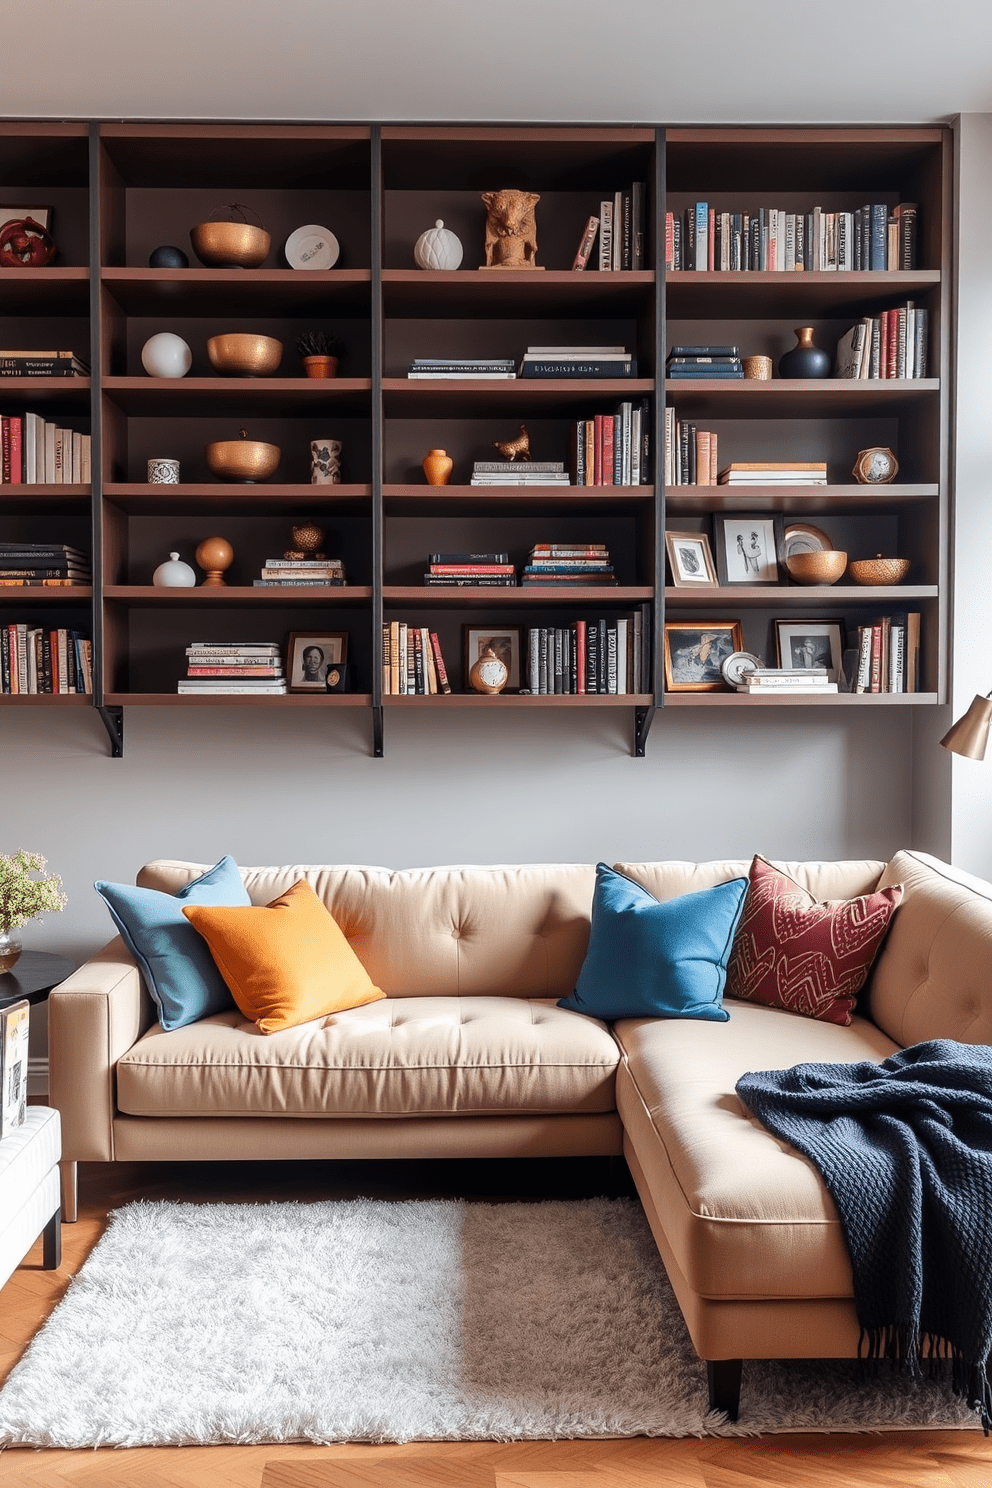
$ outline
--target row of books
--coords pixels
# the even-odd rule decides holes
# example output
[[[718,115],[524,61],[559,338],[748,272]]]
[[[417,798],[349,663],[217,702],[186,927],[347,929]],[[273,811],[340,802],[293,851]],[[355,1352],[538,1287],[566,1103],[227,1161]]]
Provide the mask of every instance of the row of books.
[[[716,485],[718,468],[718,437],[716,432],[699,429],[694,423],[677,419],[673,406],[665,406],[665,431],[664,464],[666,485]]]
[[[565,589],[586,586],[616,586],[618,583],[606,544],[589,544],[585,545],[544,543],[532,546],[521,576],[521,586],[551,586]]]
[[[575,484],[587,486],[631,486],[650,484],[650,420],[648,399],[623,402],[614,414],[608,413],[577,421],[571,433]]]
[[[666,360],[666,377],[670,380],[741,380],[744,375],[740,347],[735,345],[691,346],[676,345],[672,347]]]
[[[177,693],[185,695],[284,695],[287,691],[280,644],[276,642],[221,643],[209,642],[192,642],[186,647],[187,675],[177,683]]]
[[[574,271],[582,271],[594,260],[601,271],[639,270],[645,268],[645,182],[633,182],[628,187],[601,201],[598,216],[590,216],[583,231],[572,266]]]
[[[382,625],[382,685],[384,695],[434,695],[452,692],[438,634],[427,627],[418,627],[402,621],[389,621]]]
[[[253,587],[322,587],[345,586],[347,581],[345,568],[341,559],[293,559],[266,559],[259,579],[253,580]]]
[[[69,350],[0,350],[0,377],[88,376],[90,371],[89,364]]]
[[[91,436],[60,427],[32,412],[0,416],[0,484],[73,484],[88,483],[91,478]]]
[[[800,668],[772,668],[756,667],[744,675],[743,680],[736,685],[736,692],[752,695],[787,694],[796,695],[838,693],[839,684],[831,679],[829,671],[822,667]]]
[[[0,544],[0,587],[68,587],[91,584],[90,556],[81,549],[67,545],[5,542]]]
[[[886,311],[874,317],[866,316],[843,336],[837,345],[835,377],[848,379],[925,378],[927,374],[929,327],[929,313],[924,307],[917,308],[911,300],[906,305]]]
[[[919,691],[920,653],[920,612],[900,612],[882,617],[873,623],[858,626],[851,689],[854,693],[911,693]]]
[[[506,460],[494,461],[474,461],[472,478],[470,482],[472,486],[530,486],[571,485],[571,480],[563,461]]]
[[[518,377],[528,379],[600,379],[637,377],[637,360],[624,346],[608,345],[537,345],[529,346],[518,361],[505,358],[417,358],[408,367],[407,380],[511,380]]]
[[[570,625],[530,627],[527,637],[527,690],[534,695],[626,695],[649,690],[648,637],[641,610],[625,615],[588,621],[579,619]]]
[[[437,359],[417,358],[408,366],[407,379],[480,380],[512,379],[516,377],[516,362],[512,359],[486,358],[443,358]]]
[[[434,552],[429,555],[429,568],[422,579],[426,587],[516,587],[516,569],[507,552],[454,553]]]
[[[34,626],[27,623],[11,623],[0,627],[0,692],[7,695],[44,694],[92,694],[92,641],[77,630]]]
[[[851,211],[826,211],[819,207],[803,214],[763,206],[752,212],[720,212],[703,200],[680,212],[666,212],[665,262],[668,270],[768,272],[783,271],[891,271],[917,268],[918,207],[915,203],[888,204],[871,202]]]

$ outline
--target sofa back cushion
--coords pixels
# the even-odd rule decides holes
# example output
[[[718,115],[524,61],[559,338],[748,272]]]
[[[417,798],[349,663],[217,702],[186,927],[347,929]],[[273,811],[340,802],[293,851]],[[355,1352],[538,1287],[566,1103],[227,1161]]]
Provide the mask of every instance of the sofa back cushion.
[[[593,865],[523,865],[484,867],[443,867],[396,870],[365,866],[241,868],[251,903],[264,906],[305,877],[345,934],[349,944],[375,984],[392,996],[493,995],[551,999],[571,994],[586,952],[595,875]],[[203,871],[200,864],[162,860],[145,865],[138,877],[139,885],[175,893]]]
[[[616,863],[615,870],[635,880],[661,901],[738,878],[748,878],[752,859],[718,860],[695,863],[685,861]],[[844,899],[873,892],[886,865],[882,861],[868,860],[796,862],[768,859],[819,900]]]
[[[867,996],[867,1010],[879,1027],[902,1047],[933,1038],[949,1038],[968,1043],[992,1043],[992,886],[921,852],[899,851],[885,869],[879,887],[902,883],[905,891],[872,974]]]

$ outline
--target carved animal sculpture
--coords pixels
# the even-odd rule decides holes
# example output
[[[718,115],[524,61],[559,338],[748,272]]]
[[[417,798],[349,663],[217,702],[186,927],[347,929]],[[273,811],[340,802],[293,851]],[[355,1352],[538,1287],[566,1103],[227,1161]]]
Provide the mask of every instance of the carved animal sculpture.
[[[535,207],[540,198],[538,194],[509,189],[483,193],[481,198],[487,209],[485,241],[486,267],[494,269],[521,269],[536,268],[537,245]]]
[[[509,461],[517,460],[528,461],[532,458],[530,451],[529,435],[525,425],[520,425],[520,435],[514,439],[504,442],[494,441],[494,447]]]

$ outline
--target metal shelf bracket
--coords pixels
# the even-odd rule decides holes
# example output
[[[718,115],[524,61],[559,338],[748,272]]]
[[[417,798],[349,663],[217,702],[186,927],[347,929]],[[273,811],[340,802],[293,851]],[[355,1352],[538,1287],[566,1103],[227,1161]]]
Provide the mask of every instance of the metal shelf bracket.
[[[112,758],[122,758],[124,751],[123,715],[124,711],[122,706],[99,706],[98,710],[108,734],[110,741]]]
[[[634,723],[635,727],[633,757],[646,757],[646,743],[656,710],[655,705],[644,707],[635,707],[634,712]]]

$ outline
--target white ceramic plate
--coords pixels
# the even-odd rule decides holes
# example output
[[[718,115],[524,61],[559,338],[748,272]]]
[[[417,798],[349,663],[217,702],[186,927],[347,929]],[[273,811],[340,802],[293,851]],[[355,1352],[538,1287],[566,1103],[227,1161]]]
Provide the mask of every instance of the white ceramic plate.
[[[296,229],[287,239],[284,250],[286,260],[292,268],[299,270],[327,270],[333,268],[339,257],[340,249],[336,236],[329,230],[319,225],[309,224]]]
[[[825,532],[812,524],[796,523],[786,527],[784,535],[784,555],[786,559],[797,554],[832,550],[835,544]]]

